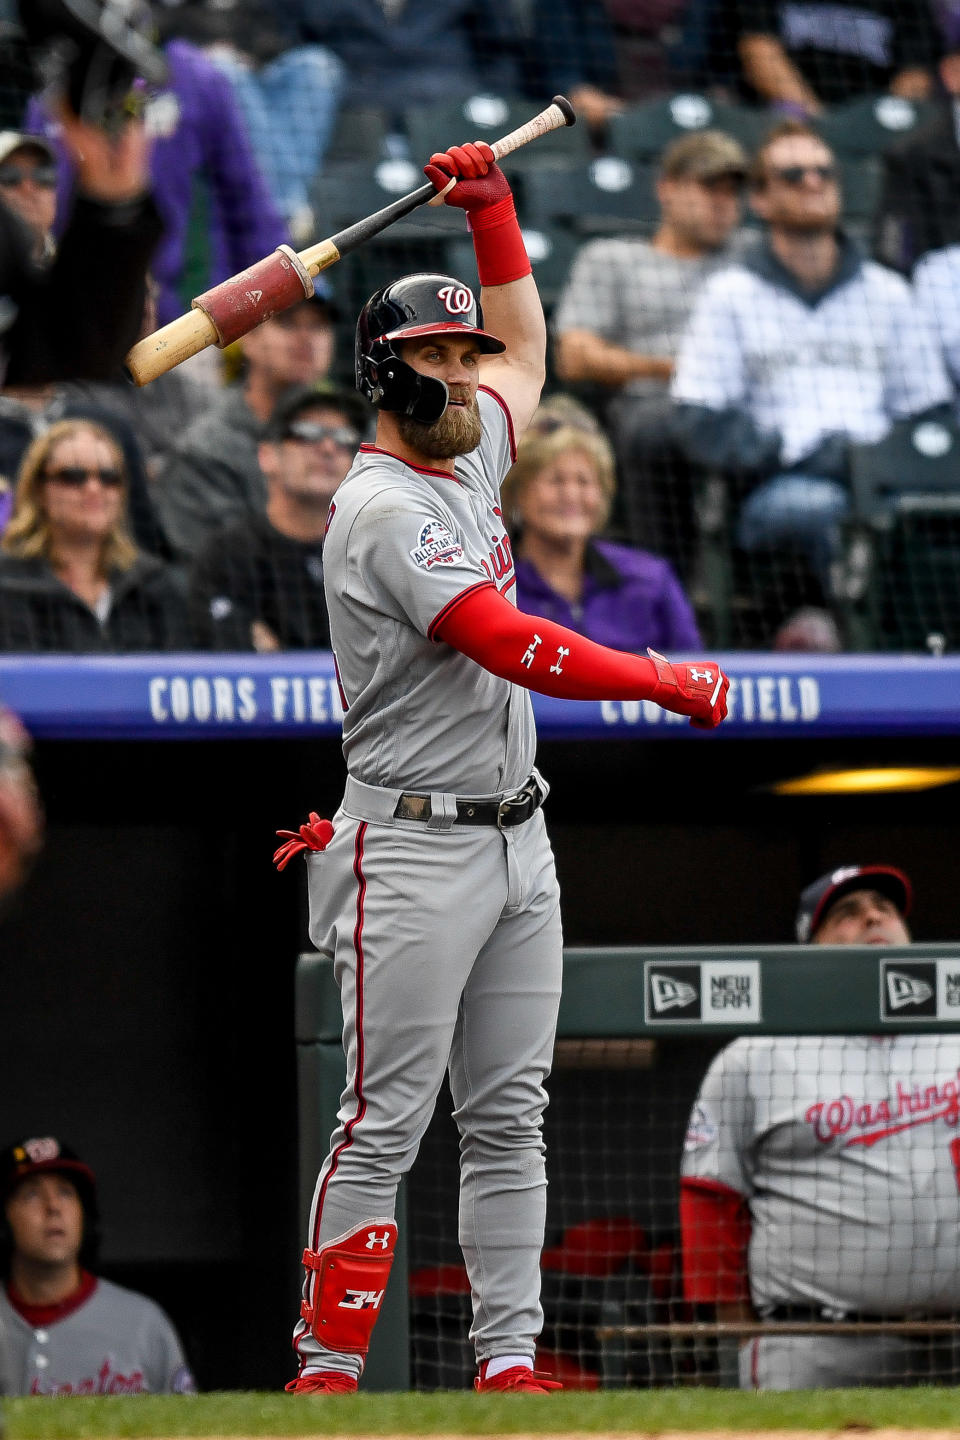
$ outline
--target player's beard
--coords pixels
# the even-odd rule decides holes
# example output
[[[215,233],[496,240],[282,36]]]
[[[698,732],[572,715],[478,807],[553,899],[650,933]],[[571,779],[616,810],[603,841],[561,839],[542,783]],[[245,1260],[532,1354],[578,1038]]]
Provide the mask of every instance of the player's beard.
[[[449,405],[440,419],[430,424],[424,424],[408,416],[397,415],[396,420],[398,431],[404,443],[429,459],[445,460],[469,453],[476,449],[482,438],[482,423],[476,397],[465,394],[451,397],[464,401],[462,407]]]

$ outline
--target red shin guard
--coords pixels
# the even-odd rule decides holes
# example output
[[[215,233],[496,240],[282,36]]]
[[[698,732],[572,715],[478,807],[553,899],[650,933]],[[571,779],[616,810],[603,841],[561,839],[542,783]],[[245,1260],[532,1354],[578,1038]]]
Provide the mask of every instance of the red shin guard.
[[[395,1252],[398,1229],[393,1221],[378,1219],[364,1222],[316,1252],[304,1250],[303,1262],[308,1271],[314,1272],[312,1285],[307,1286],[311,1300],[302,1301],[301,1313],[315,1339],[326,1348],[333,1351],[366,1355],[373,1329],[379,1314]]]

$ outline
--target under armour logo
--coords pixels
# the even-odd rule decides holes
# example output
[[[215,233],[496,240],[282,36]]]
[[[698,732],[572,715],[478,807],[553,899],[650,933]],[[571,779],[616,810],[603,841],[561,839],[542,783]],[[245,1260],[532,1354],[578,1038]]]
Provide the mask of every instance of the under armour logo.
[[[529,670],[534,660],[537,647],[542,643],[542,639],[539,635],[535,633],[533,639],[522,657],[521,663]]]
[[[557,646],[558,656],[556,663],[550,667],[550,672],[559,675],[562,673],[562,666],[564,658],[570,655],[570,649],[567,647]]]
[[[369,1231],[365,1243],[365,1248],[372,1250],[376,1247],[385,1250],[389,1247],[390,1236],[389,1232],[384,1232],[381,1237],[376,1231]]]
[[[690,671],[690,676],[693,681],[703,681],[708,684],[712,683],[714,676],[712,670],[700,670],[694,667]]]
[[[369,1308],[378,1309],[383,1299],[384,1290],[375,1291],[347,1289],[344,1294],[344,1298],[338,1303],[338,1308],[361,1310]]]
[[[446,285],[437,290],[438,297],[443,303],[448,313],[455,315],[464,314],[471,310],[474,303],[474,298],[472,292],[464,286]]]

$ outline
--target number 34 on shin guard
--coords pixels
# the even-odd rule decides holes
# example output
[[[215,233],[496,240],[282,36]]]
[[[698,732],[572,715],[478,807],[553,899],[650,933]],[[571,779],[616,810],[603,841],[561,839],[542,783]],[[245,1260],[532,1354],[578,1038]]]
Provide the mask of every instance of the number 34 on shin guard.
[[[308,1272],[307,1296],[301,1306],[301,1313],[315,1338],[328,1350],[367,1355],[372,1331],[380,1311],[396,1247],[397,1227],[392,1220],[370,1220],[330,1242],[318,1251],[304,1250],[303,1262]]]

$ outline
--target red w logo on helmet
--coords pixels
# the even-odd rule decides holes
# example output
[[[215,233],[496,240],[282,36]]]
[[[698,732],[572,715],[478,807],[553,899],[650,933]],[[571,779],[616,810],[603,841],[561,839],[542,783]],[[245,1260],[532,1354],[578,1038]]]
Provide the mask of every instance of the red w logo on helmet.
[[[453,315],[465,314],[473,308],[474,298],[472,292],[465,286],[446,285],[437,290],[438,297],[443,303],[447,311]]]

